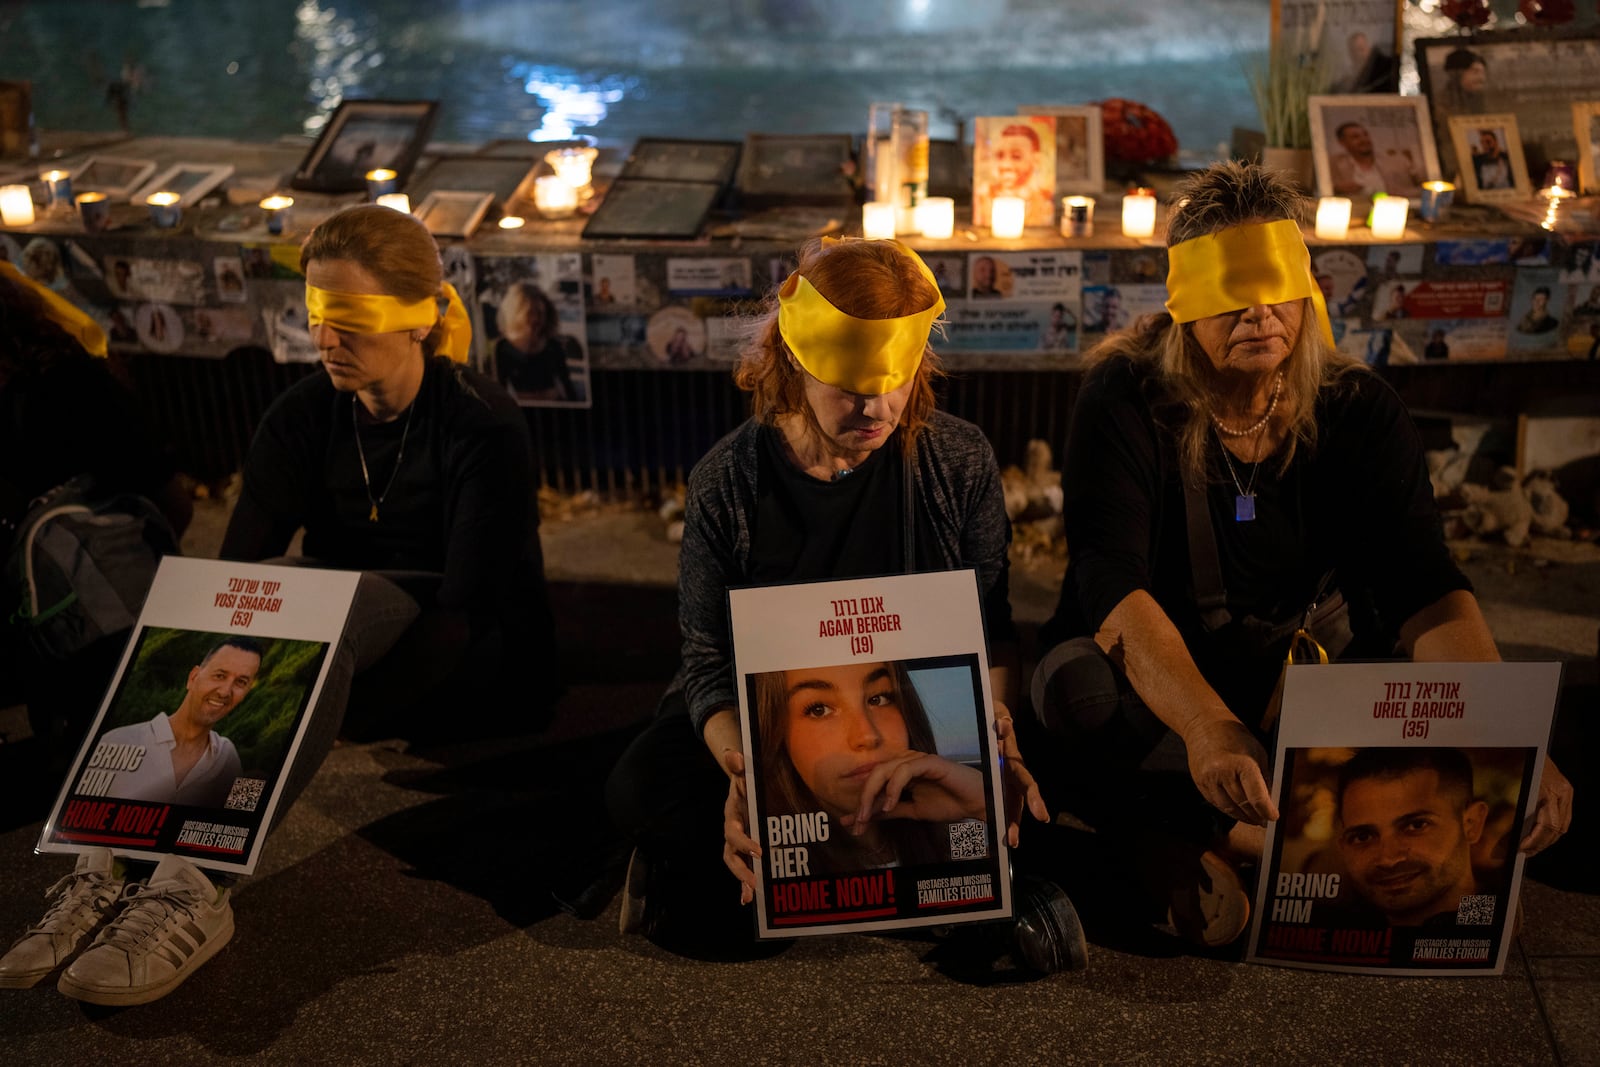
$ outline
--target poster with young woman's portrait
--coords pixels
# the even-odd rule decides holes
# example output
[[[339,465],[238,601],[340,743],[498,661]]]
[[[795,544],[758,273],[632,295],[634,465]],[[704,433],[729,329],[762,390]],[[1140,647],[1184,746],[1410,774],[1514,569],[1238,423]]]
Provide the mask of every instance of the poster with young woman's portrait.
[[[592,400],[581,254],[563,253],[510,257],[484,257],[476,260],[476,293],[482,329],[478,333],[478,361],[524,407],[588,408]]]
[[[974,573],[959,572],[733,590],[730,595],[751,835],[762,848],[754,873],[761,887],[755,901],[761,936],[783,937],[850,930],[882,930],[989,918],[1010,913],[1005,840],[987,669]]]

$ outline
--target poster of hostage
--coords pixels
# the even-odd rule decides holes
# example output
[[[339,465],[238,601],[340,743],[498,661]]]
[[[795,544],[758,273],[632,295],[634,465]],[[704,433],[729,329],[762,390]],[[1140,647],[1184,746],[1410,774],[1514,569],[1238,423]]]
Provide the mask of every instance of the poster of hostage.
[[[211,869],[248,874],[254,869],[289,767],[302,742],[309,712],[325,683],[333,645],[339,641],[359,575],[349,572],[168,557],[161,564],[115,677],[67,777],[37,846],[40,852],[71,852],[104,846],[118,854],[155,859],[172,853]]]
[[[1509,952],[1524,859],[1517,848],[1533,813],[1559,686],[1559,663],[1414,664],[1371,663],[1288,667],[1276,752],[1274,794],[1281,818],[1269,826],[1246,959],[1312,969],[1404,975],[1499,975]]]
[[[755,902],[759,937],[782,937],[955,923],[1008,917],[1012,910],[991,692],[975,571],[958,571],[740,589],[729,592],[752,836],[763,851],[750,859],[761,883]]]

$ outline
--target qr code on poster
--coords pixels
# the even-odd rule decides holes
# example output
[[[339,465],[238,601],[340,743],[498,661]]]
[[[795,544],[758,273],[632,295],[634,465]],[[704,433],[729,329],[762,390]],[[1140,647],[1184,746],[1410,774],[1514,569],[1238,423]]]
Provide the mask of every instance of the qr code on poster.
[[[951,860],[982,859],[988,856],[986,824],[975,819],[949,824],[950,856]]]
[[[1457,925],[1492,925],[1494,921],[1496,898],[1493,894],[1464,895],[1459,902],[1456,919]]]
[[[241,778],[234,780],[224,807],[233,810],[254,811],[262,799],[265,783],[265,779]]]

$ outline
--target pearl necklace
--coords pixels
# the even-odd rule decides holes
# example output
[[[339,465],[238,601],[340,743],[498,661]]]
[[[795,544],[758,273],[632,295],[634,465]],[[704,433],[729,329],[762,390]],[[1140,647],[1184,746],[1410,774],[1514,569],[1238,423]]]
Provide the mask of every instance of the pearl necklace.
[[[1238,438],[1251,436],[1263,430],[1273,415],[1280,399],[1284,378],[1282,370],[1277,373],[1267,409],[1257,422],[1244,429],[1236,429],[1226,426],[1218,415],[1213,411],[1209,417],[1219,432],[1227,436]]]

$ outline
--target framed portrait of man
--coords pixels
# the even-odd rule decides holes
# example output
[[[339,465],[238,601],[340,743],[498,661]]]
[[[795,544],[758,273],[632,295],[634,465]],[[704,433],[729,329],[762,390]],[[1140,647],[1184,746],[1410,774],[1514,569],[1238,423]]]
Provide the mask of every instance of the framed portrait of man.
[[[1450,118],[1449,125],[1463,198],[1472,203],[1491,203],[1529,198],[1533,192],[1514,113],[1480,115],[1458,115]]]
[[[1439,178],[1439,162],[1424,99],[1391,95],[1310,96],[1308,103],[1314,164],[1319,196],[1346,196],[1363,204],[1379,193],[1420,201],[1422,183]]]
[[[404,187],[431,133],[439,105],[437,101],[344,100],[326,123],[319,137],[291,179],[292,188],[332,193],[364,191],[366,174],[373,169],[395,170],[399,187]]]
[[[1533,176],[1542,175],[1551,161],[1574,159],[1576,149],[1570,104],[1575,100],[1600,100],[1600,38],[1534,27],[1522,27],[1512,31],[1478,33],[1469,38],[1456,37],[1419,39],[1415,43],[1418,71],[1423,91],[1431,105],[1435,130],[1442,136],[1452,115],[1509,112],[1517,117],[1528,169]]]
[[[1335,94],[1387,94],[1399,91],[1399,58],[1404,0],[1341,0],[1336,4],[1323,0],[1271,0],[1271,42],[1276,55],[1290,49],[1295,59],[1314,59],[1324,64],[1326,71],[1325,91]]]

